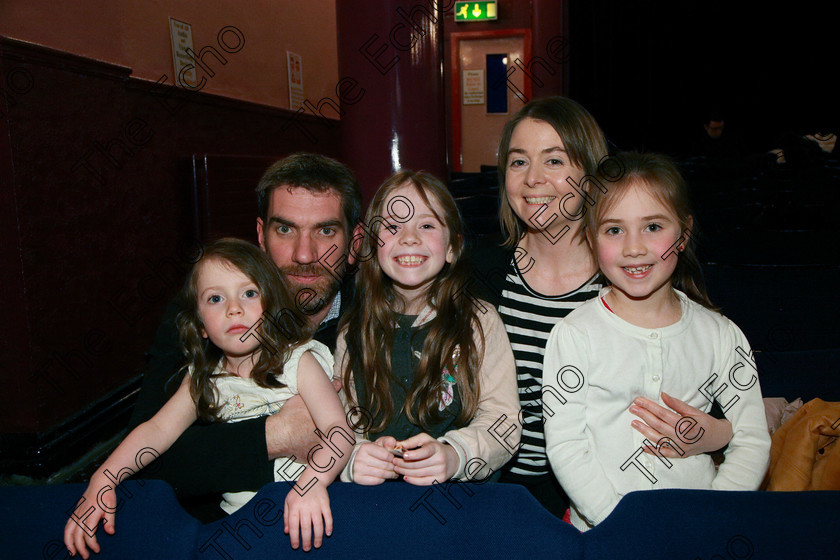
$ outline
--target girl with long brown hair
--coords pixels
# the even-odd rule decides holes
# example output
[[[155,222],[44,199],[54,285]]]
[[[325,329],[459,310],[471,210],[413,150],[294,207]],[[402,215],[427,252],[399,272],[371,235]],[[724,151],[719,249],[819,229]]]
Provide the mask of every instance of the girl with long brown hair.
[[[285,289],[276,266],[264,252],[252,244],[236,239],[223,239],[207,246],[192,270],[181,293],[184,309],[177,321],[188,372],[175,394],[153,418],[134,429],[93,475],[80,503],[95,510],[83,520],[72,514],[65,527],[65,543],[69,551],[87,558],[87,548],[99,553],[95,530],[101,520],[107,533],[113,534],[116,499],[111,482],[116,472],[117,483],[161,455],[197,419],[210,422],[234,422],[275,413],[292,396],[300,393],[318,429],[329,435],[332,444],[341,449],[337,457],[329,459],[330,469],[316,468],[282,459],[275,460],[276,480],[298,481],[285,499],[284,523],[293,548],[320,546],[323,535],[332,533],[332,520],[326,487],[341,471],[355,441],[346,423],[344,410],[330,379],[334,363],[327,346],[310,339],[311,330],[306,319],[296,316],[293,297]],[[221,508],[230,514],[252,498],[253,492],[225,493]],[[341,437],[332,437],[337,430]]]
[[[422,485],[449,480],[485,478],[508,460],[519,439],[518,408],[512,351],[496,310],[469,295],[469,274],[464,256],[463,222],[450,192],[440,181],[423,172],[401,171],[387,180],[375,194],[367,213],[356,281],[356,298],[342,321],[336,351],[337,370],[343,377],[345,395],[353,406],[356,431],[363,434],[345,471],[345,479],[362,484],[376,484],[402,476],[406,482]]]
[[[554,411],[545,420],[546,453],[553,471],[572,501],[571,521],[582,531],[603,521],[628,491],[660,488],[691,488],[725,490],[758,490],[769,461],[770,440],[753,354],[743,333],[733,322],[716,312],[707,295],[692,244],[693,219],[685,182],[674,164],[666,156],[631,152],[614,154],[612,162],[624,170],[622,176],[606,183],[609,188],[592,191],[593,208],[584,216],[586,237],[607,283],[598,296],[578,307],[552,329],[546,345],[543,399]],[[681,423],[673,436],[651,442],[633,428],[630,406],[640,395],[655,400],[666,393],[708,414],[714,400],[720,402],[734,432],[726,451],[726,459],[717,470],[711,456],[701,453],[672,463],[666,459],[638,459],[645,449],[656,452],[665,447],[685,456],[684,446],[704,434],[693,429],[697,421]]]

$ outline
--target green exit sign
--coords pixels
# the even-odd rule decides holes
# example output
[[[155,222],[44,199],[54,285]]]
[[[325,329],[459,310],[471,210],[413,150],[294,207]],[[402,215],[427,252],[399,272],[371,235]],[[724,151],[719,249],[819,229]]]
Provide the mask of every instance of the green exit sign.
[[[455,2],[455,22],[485,21],[498,19],[497,12],[497,1],[480,1],[478,2]]]

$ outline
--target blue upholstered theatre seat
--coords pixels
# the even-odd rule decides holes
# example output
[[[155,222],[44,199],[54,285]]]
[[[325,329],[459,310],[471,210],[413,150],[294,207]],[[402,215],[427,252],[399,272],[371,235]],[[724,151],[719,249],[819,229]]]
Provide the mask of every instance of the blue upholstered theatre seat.
[[[584,556],[587,560],[658,559],[732,559],[825,558],[836,557],[840,539],[837,520],[837,507],[840,502],[840,492],[723,492],[692,490],[650,490],[626,495],[607,519],[595,528],[583,534]]]
[[[188,559],[194,557],[196,536],[200,523],[184,511],[178,503],[170,486],[162,481],[127,481],[118,488],[119,503],[115,521],[116,533],[111,537],[100,528],[96,535],[102,551],[91,556],[97,560],[168,559]],[[49,560],[70,558],[63,544],[63,531],[70,512],[86,488],[85,484],[26,486],[0,488],[0,558],[11,560]],[[84,508],[80,508],[76,514],[83,517]]]
[[[805,401],[818,397],[828,401],[840,400],[840,379],[838,367],[840,360],[840,335],[836,326],[840,310],[840,301],[832,296],[830,288],[840,273],[840,266],[832,264],[807,266],[757,266],[708,264],[703,267],[710,297],[726,316],[732,320],[743,330],[755,352],[762,392],[765,397],[784,397],[790,401],[800,397]]]
[[[767,397],[785,397],[789,402],[801,397],[804,403],[816,398],[826,401],[840,401],[840,348],[824,349],[816,349],[797,351],[767,351],[756,354],[756,361],[763,395]]]
[[[319,551],[309,553],[309,558],[374,559],[536,559],[555,558],[564,560],[681,559],[830,558],[840,543],[835,516],[840,492],[722,492],[687,490],[655,490],[628,494],[601,525],[583,534],[549,514],[521,486],[496,484],[417,487],[402,483],[388,483],[373,487],[336,483],[329,490],[336,530]],[[267,484],[246,506],[224,520],[202,526],[179,506],[171,489],[161,481],[146,481],[144,486],[130,480],[121,495],[123,506],[116,519],[116,536],[101,536],[102,553],[94,559],[231,559],[264,560],[304,556],[303,550],[293,551],[283,530],[282,508],[289,486],[284,483]],[[62,540],[67,513],[84,489],[83,484],[0,487],[0,559],[68,559]]]
[[[577,530],[548,513],[523,487],[493,483],[463,485],[455,484],[420,487],[398,482],[369,487],[342,483],[331,484],[329,491],[335,530],[312,558],[375,558],[407,560],[436,558],[519,559],[557,558],[576,560],[581,558],[581,537]],[[250,503],[226,519],[201,527],[198,536],[199,559],[226,558],[248,560],[302,556],[304,552],[291,550],[288,537],[283,532],[282,509],[289,486],[283,482],[265,486]]]

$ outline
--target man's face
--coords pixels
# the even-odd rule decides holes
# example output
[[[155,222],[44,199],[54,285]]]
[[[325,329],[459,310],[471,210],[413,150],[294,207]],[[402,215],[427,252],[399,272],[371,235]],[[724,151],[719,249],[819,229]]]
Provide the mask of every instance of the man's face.
[[[335,191],[313,192],[303,188],[280,185],[273,190],[269,199],[267,218],[265,224],[261,218],[257,218],[257,232],[260,245],[270,256],[291,288],[301,310],[311,315],[316,314],[329,306],[338,290],[340,275],[343,271],[343,266],[336,269],[334,265],[343,261],[348,251],[348,233],[342,210],[340,195]],[[328,270],[322,263],[332,267]]]
[[[722,135],[724,128],[724,121],[710,121],[709,123],[704,125],[704,127],[709,137],[713,139],[719,139]]]

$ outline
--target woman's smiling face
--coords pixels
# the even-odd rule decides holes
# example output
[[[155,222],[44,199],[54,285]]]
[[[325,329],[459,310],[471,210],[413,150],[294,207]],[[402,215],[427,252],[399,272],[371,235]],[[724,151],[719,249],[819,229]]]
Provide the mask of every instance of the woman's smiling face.
[[[553,127],[545,121],[525,117],[512,132],[505,174],[505,190],[509,204],[518,217],[526,223],[529,230],[544,231],[553,238],[557,238],[570,222],[578,222],[583,211],[581,194],[571,185],[580,183],[584,175],[583,169],[571,162],[562,140]]]

